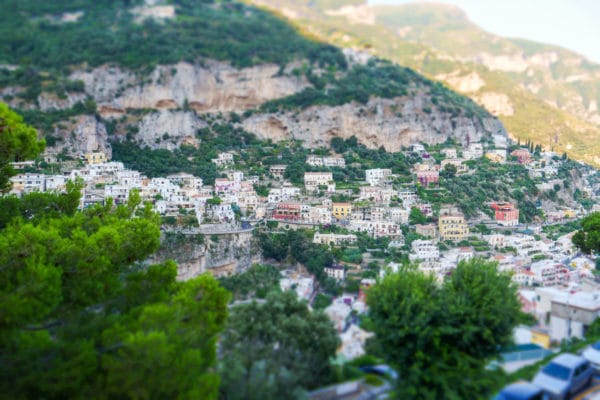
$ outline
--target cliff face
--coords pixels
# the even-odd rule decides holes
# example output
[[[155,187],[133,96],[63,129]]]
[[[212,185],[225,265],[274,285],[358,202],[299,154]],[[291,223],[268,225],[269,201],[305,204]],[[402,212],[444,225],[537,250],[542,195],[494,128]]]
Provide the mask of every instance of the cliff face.
[[[382,146],[388,151],[399,151],[402,147],[418,142],[433,144],[444,142],[449,136],[465,142],[467,135],[472,140],[477,140],[486,135],[493,134],[505,134],[504,128],[498,121],[492,118],[484,119],[481,123],[475,119],[457,118],[433,108],[424,107],[424,99],[420,97],[387,99],[373,98],[365,105],[352,103],[334,107],[314,106],[298,113],[290,112],[275,114],[271,113],[254,115],[242,122],[244,129],[255,134],[260,138],[277,141],[289,138],[302,140],[306,145],[314,147],[327,146],[333,137],[347,138],[355,135],[361,143],[371,148],[378,148]]]
[[[37,97],[39,111],[66,110],[89,97],[96,102],[98,117],[90,115],[73,117],[56,125],[51,135],[58,139],[54,152],[65,150],[75,156],[88,151],[101,150],[110,154],[110,140],[120,140],[126,137],[144,147],[173,150],[184,144],[197,146],[197,130],[207,127],[207,121],[223,118],[223,113],[255,110],[248,116],[239,118],[239,125],[259,138],[277,141],[293,138],[304,141],[307,146],[327,146],[333,137],[347,138],[354,135],[368,147],[377,148],[383,146],[389,151],[396,151],[415,142],[440,143],[451,137],[463,140],[468,136],[473,140],[489,134],[506,134],[498,120],[457,117],[441,111],[432,103],[430,95],[417,89],[408,96],[386,99],[371,96],[367,104],[352,102],[339,106],[312,106],[303,110],[273,113],[261,112],[259,107],[267,101],[279,99],[298,93],[311,85],[303,75],[290,73],[300,64],[291,64],[284,68],[269,64],[239,69],[222,62],[208,61],[201,65],[185,63],[158,66],[146,74],[115,67],[104,66],[87,71],[75,70],[68,78],[83,81],[84,93],[69,93],[61,98],[44,92]],[[501,102],[500,112],[504,112],[510,106]]]
[[[261,261],[261,254],[260,249],[253,237],[252,232],[241,232],[237,233],[211,235],[191,234],[168,234],[162,236],[160,249],[151,256],[150,262],[154,263],[163,262],[169,259],[176,261],[178,265],[177,280],[188,280],[206,272],[219,276],[227,275],[243,271],[252,265]]]
[[[73,155],[77,155],[94,151],[102,151],[111,156],[112,151],[108,140],[108,136],[106,128],[104,124],[96,119],[94,115],[79,115],[62,122],[54,127],[53,137],[57,138],[56,146],[48,150],[52,153],[57,153],[63,151]]]
[[[202,65],[194,65],[183,62],[173,65],[158,66],[148,74],[135,73],[115,67],[102,67],[87,71],[75,71],[69,79],[84,81],[85,91],[96,100],[98,106],[113,109],[141,108],[160,109],[180,108],[186,106],[200,112],[219,112],[242,111],[259,105],[266,101],[287,96],[295,93],[307,86],[306,79],[279,74],[279,66],[270,64],[240,69],[236,69],[226,63],[210,61]]]

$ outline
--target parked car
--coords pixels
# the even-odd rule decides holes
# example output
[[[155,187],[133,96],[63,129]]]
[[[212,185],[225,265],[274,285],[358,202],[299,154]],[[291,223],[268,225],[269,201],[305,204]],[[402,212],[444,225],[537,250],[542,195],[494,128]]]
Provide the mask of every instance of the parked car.
[[[600,373],[600,341],[592,344],[585,348],[582,355],[585,359],[589,361],[592,367],[596,373]]]
[[[493,400],[544,400],[548,399],[547,393],[546,395],[541,388],[529,382],[521,381],[523,382],[519,382],[511,384],[502,389],[500,393]]]
[[[542,389],[549,395],[551,400],[562,400],[568,398],[588,385],[591,381],[593,377],[593,370],[589,362],[584,358],[574,354],[566,353],[558,356],[540,370],[533,380],[534,384]]]

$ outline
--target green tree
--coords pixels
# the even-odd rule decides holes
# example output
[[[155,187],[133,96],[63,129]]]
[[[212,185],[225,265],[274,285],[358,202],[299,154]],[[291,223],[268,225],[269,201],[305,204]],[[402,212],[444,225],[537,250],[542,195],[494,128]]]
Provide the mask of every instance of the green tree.
[[[485,368],[488,362],[497,356],[500,348],[510,343],[513,329],[520,320],[521,315],[515,287],[511,284],[510,277],[497,272],[495,263],[476,259],[468,262],[461,262],[450,278],[443,284],[438,284],[433,277],[409,267],[395,274],[389,274],[369,291],[367,301],[370,307],[369,315],[376,335],[368,344],[370,351],[396,367],[402,379],[396,390],[396,398],[439,399],[487,398],[493,377]]]
[[[456,176],[457,172],[457,168],[455,165],[451,164],[446,164],[444,168],[440,173],[440,175],[444,178],[452,178]]]
[[[279,281],[282,275],[276,267],[268,265],[255,264],[245,271],[241,273],[219,279],[220,284],[226,289],[231,292],[235,300],[243,300],[251,297],[260,298],[265,298],[268,293],[272,291],[280,291]]]
[[[35,158],[38,154],[42,152],[45,146],[45,140],[37,140],[37,133],[34,128],[24,123],[22,117],[9,109],[5,103],[0,102],[0,194],[8,192],[11,186],[9,178],[16,174],[10,162],[17,162]]]
[[[571,241],[583,252],[587,254],[595,254],[600,253],[600,212],[595,212],[585,217],[581,222],[581,229],[575,233]]]
[[[215,196],[212,198],[207,200],[206,203],[209,205],[220,205],[222,202],[221,198],[217,196]]]
[[[242,399],[285,399],[302,398],[304,389],[310,389],[328,382],[332,373],[329,361],[335,354],[338,343],[337,335],[331,322],[325,314],[319,311],[310,312],[306,302],[297,299],[295,292],[271,292],[264,301],[236,305],[232,307],[229,321],[220,341],[220,369],[223,382],[221,389],[222,397],[229,400]]]
[[[409,223],[413,225],[418,224],[423,224],[427,221],[427,217],[425,216],[421,210],[415,207],[412,207],[409,214]]]
[[[20,198],[16,196],[8,196],[0,197],[0,229],[4,228],[12,219],[19,217],[28,219],[30,221],[38,221],[44,218],[57,217],[61,215],[72,215],[76,212],[79,205],[83,183],[79,181],[76,182],[68,181],[66,185],[66,189],[65,193],[47,193],[33,192],[24,195]]]
[[[216,398],[220,379],[213,369],[216,361],[216,341],[227,315],[228,294],[211,276],[202,276],[186,282],[176,282],[177,267],[173,262],[147,266],[141,264],[159,245],[159,217],[147,206],[141,206],[139,196],[134,191],[129,202],[116,207],[111,204],[89,208],[83,212],[73,212],[68,206],[63,214],[29,220],[14,218],[0,233],[0,392],[4,398],[99,398]]]

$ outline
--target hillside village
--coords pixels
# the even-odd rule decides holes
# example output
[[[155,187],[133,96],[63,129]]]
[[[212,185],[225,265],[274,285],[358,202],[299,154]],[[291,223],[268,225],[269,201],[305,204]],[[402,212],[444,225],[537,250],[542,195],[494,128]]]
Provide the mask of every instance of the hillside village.
[[[149,178],[100,152],[85,153],[79,160],[59,161],[51,154],[40,160],[13,164],[21,172],[12,178],[12,193],[19,195],[34,192],[63,191],[68,181],[81,181],[84,185],[80,208],[109,201],[124,203],[133,191],[138,191],[142,199],[151,203],[163,219],[163,235],[170,233],[211,236],[239,232],[270,233],[303,230],[312,238],[312,245],[328,249],[334,256],[332,264],[323,265],[323,280],[297,264],[276,263],[284,268],[280,282],[282,289],[293,289],[302,297],[312,302],[323,302],[342,339],[339,355],[349,360],[364,353],[363,345],[369,334],[361,329],[355,314],[365,312],[364,291],[379,278],[410,263],[442,280],[463,260],[480,257],[497,261],[500,271],[508,271],[518,286],[523,309],[536,318],[537,323],[527,337],[545,347],[571,337],[582,337],[592,318],[574,312],[581,309],[596,316],[600,314],[600,301],[594,293],[599,287],[595,279],[596,265],[594,259],[578,254],[570,239],[580,218],[600,208],[600,181],[595,170],[529,144],[521,145],[508,142],[504,136],[487,142],[459,143],[452,141],[434,146],[416,144],[393,156],[403,158],[410,167],[406,173],[395,173],[393,168],[365,168],[352,149],[353,139],[335,143],[342,154],[321,149],[303,157],[306,170],[297,180],[289,169],[298,167],[280,154],[286,143],[265,148],[271,156],[264,159],[263,173],[255,174],[257,166],[244,157],[245,150],[222,152],[211,160],[219,172],[212,185],[205,184],[202,178],[185,173]],[[530,197],[519,202],[513,193],[486,200],[467,216],[448,188],[453,179],[475,176],[480,170],[507,167],[519,169],[527,179],[525,191]],[[197,268],[195,275],[208,271],[221,278],[244,272],[250,266],[240,262],[232,268]],[[336,180],[339,171],[354,166],[363,174],[357,178]],[[568,170],[576,169],[577,176],[563,178],[568,163]],[[532,205],[535,200],[535,209],[521,210],[519,204]],[[573,316],[565,318],[565,307],[573,310]],[[263,256],[265,264],[276,261]],[[193,277],[180,273],[180,280]]]
[[[463,30],[471,25],[462,11],[432,15],[428,4],[412,10],[429,22],[407,23],[389,8],[366,6],[364,0],[118,0],[91,2],[8,0],[0,24],[4,39],[0,60],[0,376],[0,398],[24,398],[341,399],[490,399],[506,383],[522,384],[558,354],[596,348],[600,360],[600,181],[597,135],[598,66],[561,49]],[[582,366],[572,366],[574,376],[600,394],[600,361],[588,359],[597,376],[583,382]],[[515,59],[525,69],[500,71],[493,67]],[[347,17],[367,10],[368,24]],[[426,25],[433,21],[443,21],[440,33]]]

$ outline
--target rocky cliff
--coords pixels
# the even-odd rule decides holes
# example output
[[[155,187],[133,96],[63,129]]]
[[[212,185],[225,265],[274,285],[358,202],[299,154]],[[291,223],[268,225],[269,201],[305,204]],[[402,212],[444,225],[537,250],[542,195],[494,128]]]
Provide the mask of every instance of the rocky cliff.
[[[388,151],[398,151],[404,146],[419,142],[434,144],[440,143],[451,137],[464,142],[468,136],[472,140],[477,140],[486,135],[495,134],[505,134],[504,128],[495,118],[484,119],[480,122],[474,119],[454,117],[435,108],[428,108],[426,99],[418,96],[389,99],[373,98],[365,105],[353,103],[332,107],[313,106],[300,112],[273,113],[257,114],[243,121],[242,126],[248,131],[263,139],[271,139],[275,141],[291,138],[297,139],[312,147],[328,146],[330,141],[334,137],[348,138],[354,135],[362,143],[371,148],[378,148],[382,146]]]
[[[84,82],[84,93],[69,93],[62,100],[44,91],[37,99],[40,111],[49,112],[68,109],[80,101],[90,98],[96,102],[97,115],[76,116],[56,124],[50,135],[58,139],[54,152],[65,150],[75,156],[88,151],[101,150],[110,154],[110,140],[131,139],[141,146],[154,149],[161,148],[172,150],[183,145],[198,145],[197,130],[207,126],[206,120],[227,118],[230,112],[242,113],[247,110],[254,110],[249,116],[238,118],[238,124],[261,139],[283,140],[291,138],[302,140],[309,147],[327,146],[331,138],[356,136],[361,142],[370,147],[384,146],[388,151],[395,151],[414,142],[437,143],[445,141],[448,137],[477,139],[485,135],[505,133],[501,124],[492,117],[481,119],[455,116],[439,110],[432,102],[431,94],[417,91],[408,96],[385,99],[372,96],[367,104],[352,102],[338,106],[316,105],[303,110],[274,113],[260,111],[258,107],[268,101],[280,99],[300,92],[311,85],[304,76],[291,73],[298,64],[291,64],[284,69],[269,64],[240,69],[236,69],[227,63],[209,61],[196,65],[186,63],[158,66],[146,75],[121,68],[105,66],[86,71],[74,70],[69,78]],[[106,125],[112,125],[110,133]]]
[[[70,75],[70,79],[84,81],[86,93],[95,99],[100,109],[119,110],[144,108],[157,109],[169,109],[186,107],[205,113],[241,111],[260,105],[266,101],[294,94],[308,85],[305,79],[287,74],[276,65],[268,64],[247,68],[237,69],[226,63],[214,61],[207,61],[202,64],[193,64],[182,62],[177,64],[158,66],[148,74],[136,73],[121,68],[104,66],[88,71],[76,71]]]
[[[243,271],[252,265],[261,261],[261,254],[260,249],[250,230],[246,232],[226,233],[209,235],[176,233],[162,233],[160,250],[151,256],[150,262],[154,263],[169,260],[175,260],[178,265],[178,272],[177,279],[182,280],[190,279],[208,271],[215,276],[221,276]]]

